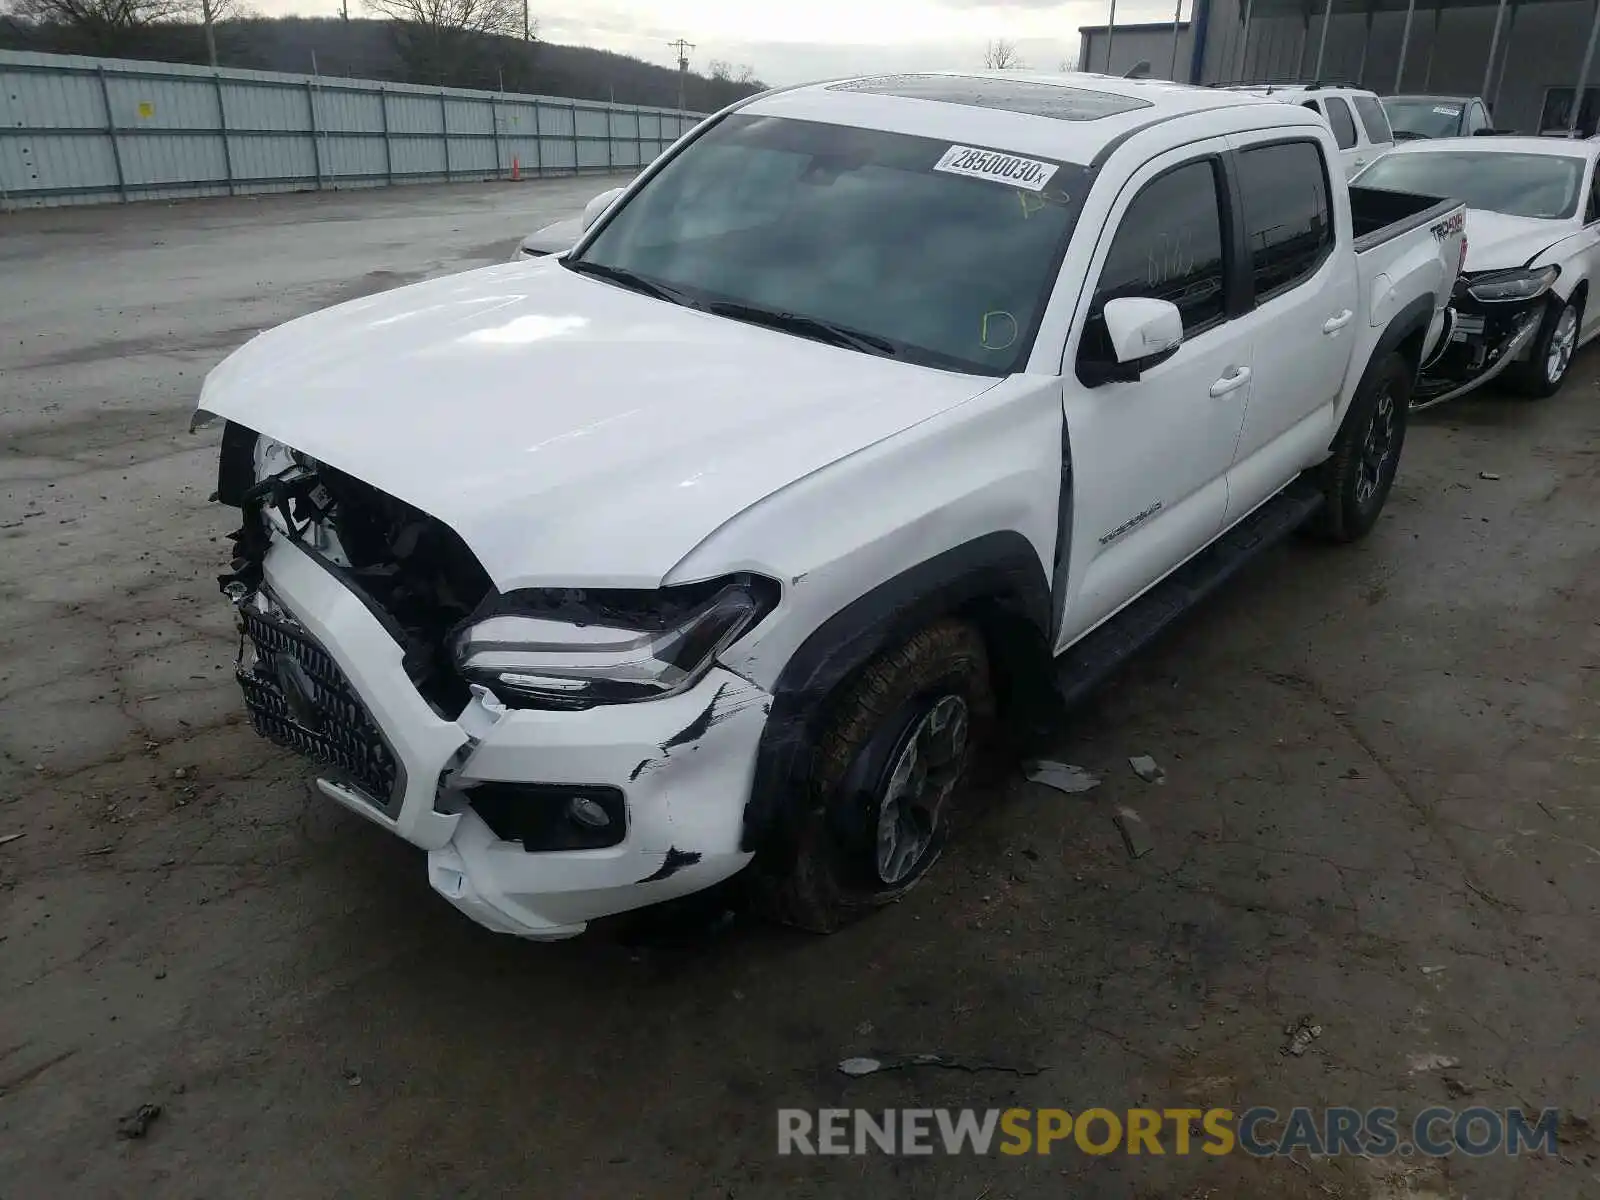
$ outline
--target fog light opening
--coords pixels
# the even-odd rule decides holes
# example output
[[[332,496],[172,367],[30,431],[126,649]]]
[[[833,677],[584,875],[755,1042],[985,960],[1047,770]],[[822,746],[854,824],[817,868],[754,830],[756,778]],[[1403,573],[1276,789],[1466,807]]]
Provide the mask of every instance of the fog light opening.
[[[572,821],[589,829],[604,829],[610,826],[612,818],[599,803],[585,796],[574,796],[569,799],[567,806],[567,815]]]

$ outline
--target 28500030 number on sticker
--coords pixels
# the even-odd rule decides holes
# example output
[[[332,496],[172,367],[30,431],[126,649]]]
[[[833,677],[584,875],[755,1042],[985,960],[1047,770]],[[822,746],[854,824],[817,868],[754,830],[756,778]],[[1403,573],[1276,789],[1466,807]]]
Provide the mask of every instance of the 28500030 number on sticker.
[[[1042,190],[1056,172],[1057,164],[1003,153],[958,145],[952,145],[932,168],[937,171],[987,180],[1037,192]]]

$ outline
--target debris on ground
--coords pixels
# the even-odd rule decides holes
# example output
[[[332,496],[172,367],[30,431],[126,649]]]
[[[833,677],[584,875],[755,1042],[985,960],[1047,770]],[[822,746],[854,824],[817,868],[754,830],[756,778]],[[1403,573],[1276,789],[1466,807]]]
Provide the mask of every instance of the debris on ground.
[[[1476,1090],[1472,1085],[1454,1075],[1444,1077],[1445,1088],[1448,1094],[1453,1098],[1464,1098],[1473,1094]]]
[[[1486,471],[1480,471],[1479,478],[1486,481],[1499,481],[1502,477],[1497,473]]]
[[[1037,760],[1026,764],[1025,773],[1027,779],[1064,793],[1071,794],[1086,792],[1100,785],[1102,781],[1100,777],[1081,767],[1052,760]]]
[[[924,1053],[877,1058],[869,1057],[853,1057],[842,1060],[837,1067],[840,1073],[854,1078],[881,1072],[919,1066],[928,1066],[972,1072],[1004,1072],[1024,1076],[1036,1075],[1046,1070],[1043,1066],[1001,1063],[987,1060],[975,1060],[934,1053]]]
[[[1133,756],[1128,759],[1129,764],[1133,771],[1143,780],[1148,783],[1162,783],[1165,778],[1165,772],[1151,756]]]
[[[1408,1056],[1408,1073],[1413,1075],[1436,1070],[1445,1070],[1457,1067],[1461,1064],[1458,1058],[1437,1054]]]
[[[5,845],[15,841],[25,836],[25,832],[17,832],[0,836],[0,845]]]
[[[1124,806],[1119,806],[1113,819],[1121,835],[1130,858],[1137,859],[1149,853],[1154,847],[1148,826],[1136,811]]]
[[[357,1071],[352,1069],[346,1069],[344,1072],[344,1080],[347,1085],[353,1087],[360,1086],[363,1082],[361,1074]]]
[[[1309,1017],[1303,1017],[1294,1025],[1286,1027],[1284,1032],[1289,1035],[1289,1040],[1280,1052],[1285,1055],[1296,1057],[1303,1056],[1313,1042],[1322,1036],[1323,1028],[1320,1024],[1314,1024]]]
[[[133,1140],[145,1137],[150,1127],[162,1114],[161,1105],[146,1103],[141,1105],[134,1112],[123,1117],[118,1123],[117,1136],[124,1139]]]
[[[1420,969],[1425,976],[1433,976],[1446,970],[1446,966],[1440,965],[1435,966],[1429,965],[1423,965]]]

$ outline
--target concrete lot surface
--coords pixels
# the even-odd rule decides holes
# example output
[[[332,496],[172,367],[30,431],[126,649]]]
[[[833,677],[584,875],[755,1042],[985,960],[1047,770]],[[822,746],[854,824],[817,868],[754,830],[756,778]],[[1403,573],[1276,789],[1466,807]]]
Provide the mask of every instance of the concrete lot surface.
[[[1489,394],[1415,421],[1390,509],[1369,541],[1340,551],[1296,544],[1274,553],[1104,692],[1059,738],[1058,757],[1104,774],[1100,789],[1071,797],[1026,784],[997,787],[978,825],[906,902],[843,934],[820,940],[739,920],[716,931],[615,926],[563,945],[535,946],[481,932],[427,889],[421,854],[306,791],[307,770],[242,726],[229,613],[216,588],[230,512],[210,505],[215,435],[185,432],[204,370],[257,329],[362,292],[503,259],[526,230],[575,211],[608,181],[583,180],[24,213],[0,218],[0,833],[0,916],[0,1197],[644,1196],[819,1197],[1554,1198],[1600,1196],[1600,416],[1599,353],[1585,352],[1561,395],[1535,404]],[[1138,1156],[778,1158],[776,1108],[1278,1106],[1563,1108],[1559,1155],[1472,1160]],[[929,1051],[1046,1068],[1035,1076],[916,1068],[849,1080],[834,1069],[844,1056]],[[1155,848],[1132,861],[1111,820],[1117,805],[1138,810]],[[118,1137],[118,1122],[145,1103],[161,1108],[141,1139]],[[1280,1053],[1302,1017],[1323,1029],[1302,1057]],[[1149,754],[1166,769],[1164,784],[1142,782],[1126,758]]]

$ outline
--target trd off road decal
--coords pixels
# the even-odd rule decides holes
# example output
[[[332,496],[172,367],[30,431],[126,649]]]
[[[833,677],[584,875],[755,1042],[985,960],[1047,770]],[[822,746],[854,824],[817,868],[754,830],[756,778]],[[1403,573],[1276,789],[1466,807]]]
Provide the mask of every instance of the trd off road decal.
[[[957,145],[952,145],[932,168],[937,171],[987,180],[1037,192],[1042,190],[1057,170],[1057,164],[991,151]]]
[[[1448,237],[1463,231],[1465,227],[1465,210],[1456,213],[1431,227],[1431,232],[1436,239],[1441,241]]]

